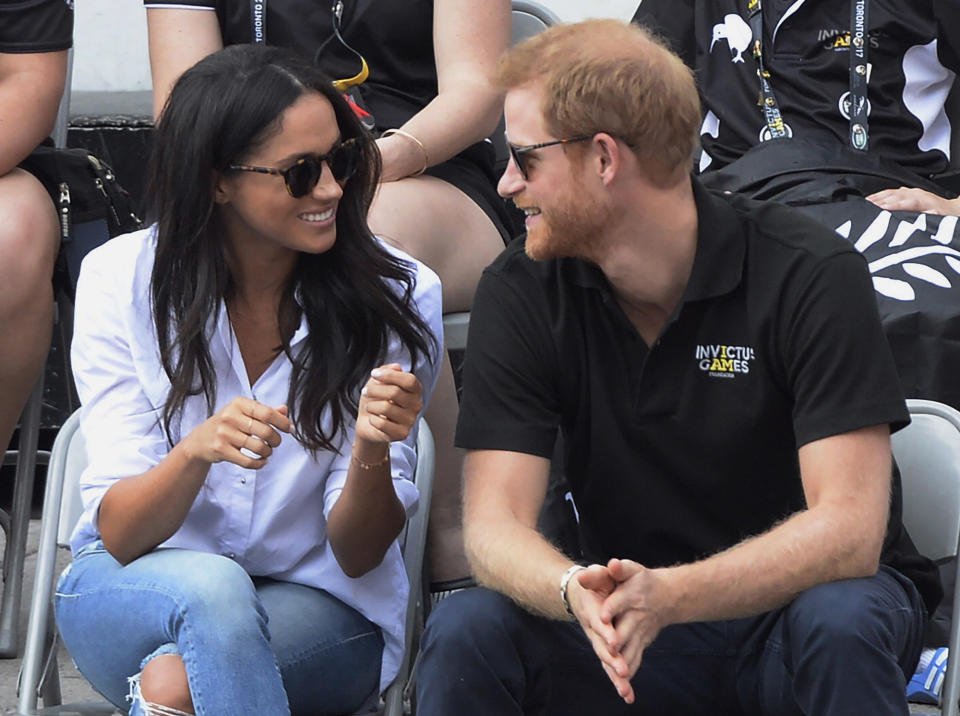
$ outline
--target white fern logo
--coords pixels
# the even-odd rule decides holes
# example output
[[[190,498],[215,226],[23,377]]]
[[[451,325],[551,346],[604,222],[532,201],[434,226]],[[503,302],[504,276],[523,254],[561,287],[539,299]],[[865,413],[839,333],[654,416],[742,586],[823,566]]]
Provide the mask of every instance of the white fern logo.
[[[902,301],[912,301],[916,299],[916,291],[910,278],[944,289],[949,289],[960,282],[960,252],[950,246],[960,217],[931,215],[920,213],[914,221],[901,220],[888,246],[893,252],[869,262],[869,267],[875,291],[889,298]],[[888,236],[893,216],[890,211],[882,210],[854,243],[855,248],[862,253]],[[917,233],[926,235],[933,243],[902,248]],[[853,222],[849,220],[836,228],[837,233],[849,240]],[[941,257],[944,265],[939,268],[917,261],[925,257],[936,257],[939,265]],[[928,229],[928,219],[937,224]]]

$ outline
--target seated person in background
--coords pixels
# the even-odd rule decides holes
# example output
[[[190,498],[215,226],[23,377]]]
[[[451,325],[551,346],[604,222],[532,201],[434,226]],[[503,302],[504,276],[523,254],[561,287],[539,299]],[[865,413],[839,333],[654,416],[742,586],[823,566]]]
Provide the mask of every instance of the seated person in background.
[[[840,148],[849,148],[851,157],[865,153],[882,163],[856,186],[862,196],[901,185],[896,180],[914,179],[910,185],[938,193],[928,178],[947,170],[952,126],[943,107],[960,64],[959,5],[955,0],[926,0],[919,2],[884,0],[829,2],[824,0],[774,1],[744,3],[739,0],[643,0],[632,19],[661,35],[696,73],[703,106],[701,172],[727,169],[752,148],[782,134],[784,138],[819,143],[823,151],[798,150],[811,166],[790,166],[794,170],[835,162]],[[770,92],[762,90],[754,50],[758,27],[762,27],[762,63]],[[921,200],[909,208],[923,211],[930,202]],[[874,171],[888,169],[890,177],[874,176]],[[782,124],[768,118],[778,110]]]
[[[786,206],[711,193],[688,174],[700,113],[692,72],[638,26],[606,19],[553,28],[511,50],[499,67],[512,160],[498,187],[526,213],[527,239],[513,243],[482,276],[472,315],[457,443],[465,449],[465,529],[467,552],[482,588],[461,591],[438,604],[427,625],[418,681],[418,714],[787,714],[905,714],[904,684],[917,661],[927,612],[940,596],[934,566],[917,555],[900,523],[899,481],[891,482],[890,432],[909,420],[861,255],[836,235]],[[557,429],[564,433],[566,472],[579,513],[586,569],[555,550],[535,531]]]
[[[60,230],[56,209],[42,184],[18,165],[52,132],[66,77],[67,51],[72,42],[73,10],[62,0],[44,0],[28,4],[0,0],[0,124],[4,138],[0,146],[0,337],[0,446],[7,447],[22,408],[44,366],[50,341],[53,318],[53,292],[51,280],[59,243]]]
[[[149,175],[156,226],[116,238],[86,256],[77,291],[73,368],[83,408],[81,423],[90,463],[80,480],[84,511],[71,539],[74,561],[57,586],[56,613],[63,640],[82,672],[101,693],[122,708],[130,676],[134,713],[350,714],[394,677],[401,655],[408,587],[397,537],[418,497],[414,484],[416,421],[430,394],[439,362],[440,286],[432,271],[373,237],[365,218],[379,179],[379,154],[349,106],[321,71],[284,49],[242,44],[210,55],[180,77],[158,122]]]
[[[254,42],[282,45],[313,59],[332,78],[351,78],[361,72],[361,55],[369,65],[369,77],[350,92],[369,112],[383,160],[382,182],[370,212],[370,227],[377,234],[430,266],[442,279],[444,312],[469,310],[482,269],[494,259],[512,234],[505,205],[496,194],[492,144],[483,140],[494,131],[502,112],[502,93],[490,81],[497,57],[509,46],[510,4],[507,0],[374,0],[368,2],[321,0],[270,0],[263,17],[253,17],[249,0],[182,0],[175,3],[146,0],[155,113],[159,112],[175,79],[198,59],[227,44]],[[437,480],[430,520],[430,550],[434,581],[453,581],[467,574],[460,527],[461,493],[459,483],[462,456],[452,447],[457,405],[452,372],[445,361],[428,417],[438,444]]]
[[[700,171],[703,183],[710,188],[788,203],[847,238],[868,260],[882,321],[906,396],[937,400],[960,408],[960,384],[953,378],[960,355],[960,288],[953,263],[960,258],[960,231],[955,216],[940,217],[919,213],[960,214],[953,195],[930,179],[948,169],[953,124],[944,108],[960,64],[960,3],[955,0],[847,0],[843,2],[767,0],[643,0],[633,19],[661,34],[695,72],[702,103]],[[761,34],[762,84],[755,50]]]

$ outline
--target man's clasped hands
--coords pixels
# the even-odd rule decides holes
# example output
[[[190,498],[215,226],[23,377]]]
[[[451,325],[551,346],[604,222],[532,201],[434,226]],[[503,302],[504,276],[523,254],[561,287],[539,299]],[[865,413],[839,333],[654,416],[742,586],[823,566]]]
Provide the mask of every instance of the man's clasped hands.
[[[634,693],[630,681],[639,667],[644,651],[653,641],[661,630],[671,622],[669,611],[675,600],[670,594],[661,570],[646,568],[634,561],[614,558],[606,565],[594,564],[576,573],[570,581],[567,591],[567,598],[573,612],[590,641],[604,669],[620,696],[627,703],[634,703]]]

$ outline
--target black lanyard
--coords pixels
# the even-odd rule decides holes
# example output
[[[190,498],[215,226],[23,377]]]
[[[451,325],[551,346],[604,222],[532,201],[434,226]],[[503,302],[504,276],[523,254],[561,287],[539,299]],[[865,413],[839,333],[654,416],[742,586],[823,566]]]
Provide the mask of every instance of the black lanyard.
[[[753,55],[757,63],[757,74],[760,82],[761,96],[760,104],[766,120],[771,139],[780,139],[788,136],[776,98],[770,80],[770,74],[765,70],[763,62],[762,43],[763,29],[761,0],[749,0],[748,4],[749,22],[754,39],[753,50]]]
[[[266,16],[267,0],[250,0],[251,18],[251,42],[257,44],[266,44]]]
[[[850,33],[851,41],[849,50],[850,56],[850,132],[849,137],[851,146],[856,150],[864,151],[868,149],[869,128],[868,121],[868,51],[869,41],[867,33],[868,25],[868,0],[852,0]]]
[[[859,151],[867,151],[869,136],[868,109],[868,0],[851,0],[850,44],[849,53],[850,60],[849,125],[849,141],[852,148]],[[748,0],[747,7],[749,23],[754,38],[753,55],[757,63],[757,72],[760,84],[760,103],[771,139],[787,138],[788,134],[770,80],[770,73],[764,68],[762,47],[763,29],[761,0]]]

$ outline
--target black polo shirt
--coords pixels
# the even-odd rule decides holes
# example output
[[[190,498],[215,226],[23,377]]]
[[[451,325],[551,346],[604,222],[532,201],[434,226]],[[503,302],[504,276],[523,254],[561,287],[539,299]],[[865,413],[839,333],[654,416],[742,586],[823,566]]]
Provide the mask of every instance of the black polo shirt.
[[[682,303],[652,348],[647,346],[619,306],[602,271],[575,258],[536,262],[526,256],[522,239],[515,240],[483,274],[472,311],[457,444],[465,448],[516,451],[550,458],[558,427],[564,433],[566,473],[578,508],[585,557],[602,562],[613,556],[630,558],[652,567],[695,561],[769,529],[773,524],[805,506],[796,449],[806,443],[862,427],[889,423],[895,431],[909,420],[895,368],[879,322],[873,289],[864,258],[835,233],[784,206],[709,193],[693,180],[700,225],[696,257]],[[887,547],[912,552],[902,545],[898,502],[892,515]]]
[[[0,53],[33,53],[66,50],[72,46],[73,12],[73,0],[0,0]]]

